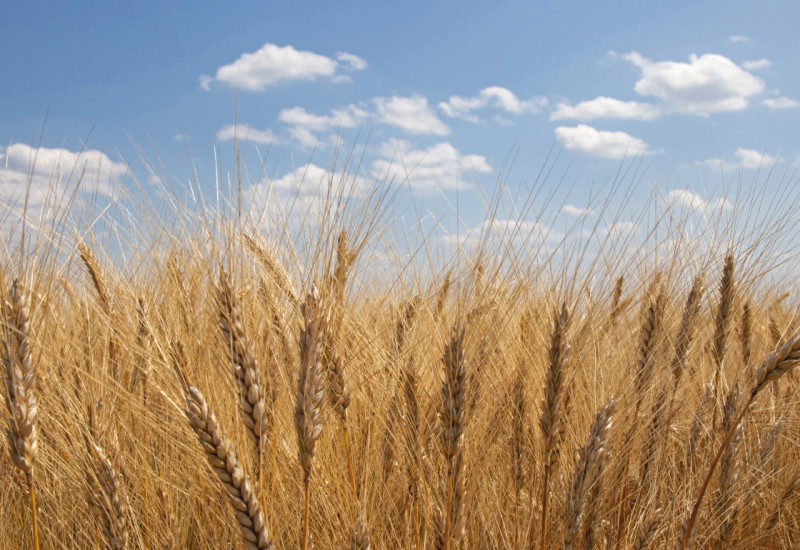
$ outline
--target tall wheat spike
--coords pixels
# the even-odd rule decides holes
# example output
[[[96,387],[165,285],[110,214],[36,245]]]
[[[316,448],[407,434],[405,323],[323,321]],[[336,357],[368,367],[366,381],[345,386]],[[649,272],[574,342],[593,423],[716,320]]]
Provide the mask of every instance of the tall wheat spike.
[[[322,352],[322,335],[326,329],[326,321],[319,302],[317,287],[313,286],[307,295],[302,309],[303,323],[300,334],[300,369],[294,419],[298,440],[298,456],[303,471],[304,503],[303,522],[300,547],[304,550],[308,548],[309,522],[310,483],[315,444],[322,431],[321,407],[324,395],[323,377],[320,364]]]
[[[229,500],[235,511],[239,527],[247,550],[269,550],[273,547],[261,507],[249,478],[239,463],[232,446],[221,432],[215,416],[210,410],[201,392],[191,384],[187,389],[186,404],[186,414],[206,455],[209,465],[225,487]]]
[[[25,474],[30,499],[34,545],[35,550],[39,549],[38,514],[34,481],[34,464],[38,449],[38,401],[35,393],[36,381],[36,369],[31,357],[30,342],[30,324],[28,312],[28,296],[18,280],[14,280],[10,288],[3,309],[2,359],[5,369],[6,406],[9,414],[7,435],[9,452],[14,465]]]
[[[445,511],[443,539],[444,550],[458,547],[461,536],[461,509],[463,502],[463,480],[464,459],[463,438],[465,422],[467,379],[464,341],[465,331],[456,324],[452,329],[451,334],[445,346],[442,361],[444,368],[444,380],[441,387],[442,399],[442,409],[440,414],[442,446],[447,467]]]
[[[109,547],[113,550],[123,550],[127,548],[128,534],[126,514],[127,510],[121,497],[117,474],[110,461],[100,447],[92,443],[88,443],[89,449],[93,457],[93,470],[87,474],[87,480],[90,486],[89,500],[99,514],[102,524],[103,532]]]
[[[549,487],[550,478],[557,463],[562,430],[564,425],[563,395],[564,391],[565,367],[570,348],[566,335],[569,319],[566,303],[563,303],[560,309],[555,311],[554,322],[548,353],[548,370],[545,385],[545,393],[539,425],[543,436],[543,472],[541,508],[540,545],[541,550],[546,549]],[[529,533],[533,534],[535,530],[531,529]]]
[[[727,349],[732,317],[735,292],[734,269],[734,257],[730,251],[726,256],[720,286],[720,297],[715,319],[712,354],[715,366],[714,379],[714,405],[712,425],[712,434],[716,433],[717,423],[717,415],[719,399],[721,373],[723,369],[723,362]]]
[[[567,523],[564,535],[563,548],[567,550],[572,549],[577,540],[580,533],[585,501],[588,492],[598,481],[605,467],[606,459],[606,453],[605,444],[607,431],[610,426],[615,407],[615,402],[611,401],[597,411],[586,443],[579,451],[577,464],[570,483],[570,491],[566,505],[564,516]]]
[[[243,417],[249,434],[254,441],[257,471],[260,471],[261,458],[266,437],[267,414],[263,387],[261,383],[258,365],[249,342],[245,334],[242,316],[233,290],[224,271],[220,269],[219,284],[219,324],[233,368],[235,377],[239,388]]]

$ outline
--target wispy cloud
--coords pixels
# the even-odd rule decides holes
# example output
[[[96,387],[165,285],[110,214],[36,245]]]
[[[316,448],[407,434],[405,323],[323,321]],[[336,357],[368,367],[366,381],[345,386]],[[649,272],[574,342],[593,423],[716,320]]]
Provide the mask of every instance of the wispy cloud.
[[[591,209],[587,208],[583,208],[568,204],[564,204],[561,210],[562,213],[573,216],[588,216],[593,214],[595,212]]]
[[[567,103],[559,103],[550,116],[550,120],[572,119],[586,121],[602,118],[631,119],[650,121],[658,118],[661,114],[659,108],[654,104],[632,101],[624,101],[604,96],[600,96],[592,100],[583,101],[573,106]]]
[[[437,104],[439,108],[447,117],[461,118],[473,122],[479,122],[479,118],[473,113],[477,110],[488,108],[495,108],[511,114],[538,113],[549,103],[545,97],[537,97],[527,100],[521,100],[512,92],[506,88],[498,86],[491,86],[481,90],[477,96],[471,97],[465,97],[457,95],[449,96],[448,101]]]
[[[769,98],[762,101],[761,103],[767,107],[772,110],[779,110],[786,109],[795,108],[800,106],[800,102],[793,99],[786,97],[782,96],[775,98]]]
[[[281,82],[297,80],[313,80],[324,77],[336,80],[347,79],[340,70],[363,70],[366,66],[366,61],[355,55],[343,52],[338,53],[336,59],[308,51],[298,50],[290,45],[283,46],[267,43],[255,52],[243,54],[233,63],[219,67],[213,77],[204,75],[199,78],[201,87],[207,90],[216,82],[247,91],[262,91]]]
[[[740,147],[735,150],[736,161],[729,161],[719,158],[712,158],[696,162],[696,164],[714,169],[722,169],[728,171],[740,169],[758,169],[770,166],[778,162],[778,158],[760,151]]]
[[[238,124],[240,125],[229,124],[218,130],[216,136],[219,141],[227,141],[235,139],[248,142],[263,144],[275,144],[279,142],[274,133],[271,129],[261,130],[256,129],[248,124]]]
[[[752,40],[748,37],[743,35],[732,35],[728,37],[729,42],[738,43],[750,42]]]
[[[767,68],[771,66],[771,61],[764,58],[760,58],[762,59],[745,61],[741,64],[743,68],[749,71],[762,69]]]

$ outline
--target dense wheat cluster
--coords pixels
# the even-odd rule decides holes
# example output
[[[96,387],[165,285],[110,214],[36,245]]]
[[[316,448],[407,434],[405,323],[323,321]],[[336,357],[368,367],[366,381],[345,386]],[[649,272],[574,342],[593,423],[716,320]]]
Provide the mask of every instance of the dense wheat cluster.
[[[780,239],[768,231],[748,246],[733,233],[724,244],[693,255],[654,248],[634,260],[624,249],[598,245],[577,268],[563,250],[542,257],[523,254],[509,242],[431,254],[437,243],[424,242],[417,258],[391,257],[377,222],[338,215],[318,218],[291,238],[269,226],[203,219],[204,231],[159,229],[160,238],[140,243],[134,259],[106,249],[87,231],[78,240],[53,235],[6,249],[2,267],[2,351],[6,402],[0,483],[0,546],[4,548],[406,548],[410,549],[529,548],[784,548],[799,545],[800,408],[794,366],[800,359],[794,288],[770,276],[775,258],[763,252]]]

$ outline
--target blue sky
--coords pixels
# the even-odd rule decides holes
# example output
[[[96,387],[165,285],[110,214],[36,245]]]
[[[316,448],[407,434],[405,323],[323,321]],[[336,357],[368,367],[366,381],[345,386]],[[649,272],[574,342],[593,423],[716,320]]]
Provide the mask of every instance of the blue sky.
[[[251,177],[244,190],[257,206],[267,191],[277,204],[296,193],[314,195],[332,160],[338,137],[345,152],[356,146],[361,164],[354,178],[360,187],[388,177],[406,188],[405,212],[411,218],[429,210],[445,217],[458,196],[460,221],[446,230],[464,236],[480,230],[488,212],[482,190],[491,194],[499,174],[508,187],[507,217],[514,217],[514,197],[531,188],[551,149],[559,161],[544,187],[561,185],[552,203],[541,207],[542,216],[586,217],[595,214],[588,195],[610,185],[621,166],[642,162],[625,200],[643,200],[654,190],[685,207],[703,212],[730,207],[730,181],[745,181],[769,189],[762,174],[772,168],[784,182],[799,160],[800,39],[796,30],[800,7],[797,2],[509,2],[252,2],[173,2],[41,2],[8,4],[0,21],[0,47],[5,53],[0,100],[0,182],[5,203],[13,203],[26,181],[33,181],[32,204],[43,199],[54,170],[67,174],[77,166],[94,174],[95,192],[131,184],[131,173],[150,190],[160,182],[187,183],[194,167],[203,193],[214,193],[215,157],[223,174],[232,169],[233,133],[247,139],[246,158]],[[270,150],[260,176],[258,155]]]

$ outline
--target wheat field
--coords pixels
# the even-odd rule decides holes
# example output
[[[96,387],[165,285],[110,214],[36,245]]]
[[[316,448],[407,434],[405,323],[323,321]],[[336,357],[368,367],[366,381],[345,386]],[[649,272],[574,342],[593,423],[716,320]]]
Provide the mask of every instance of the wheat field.
[[[186,206],[138,215],[147,231],[126,233],[99,216],[77,227],[67,216],[24,228],[9,209],[2,218],[10,236],[1,264],[2,340],[6,401],[0,485],[0,548],[405,548],[409,549],[556,548],[790,548],[799,546],[800,411],[794,367],[800,359],[800,326],[796,318],[796,198],[765,205],[745,193],[720,229],[711,245],[701,246],[676,211],[648,224],[645,245],[613,241],[596,226],[576,227],[577,242],[565,237],[531,252],[522,223],[508,239],[484,239],[476,246],[449,246],[428,237],[404,244],[384,230],[393,214],[389,193],[371,196],[366,208],[333,193],[312,213],[254,221],[231,206],[229,215],[200,213]]]

